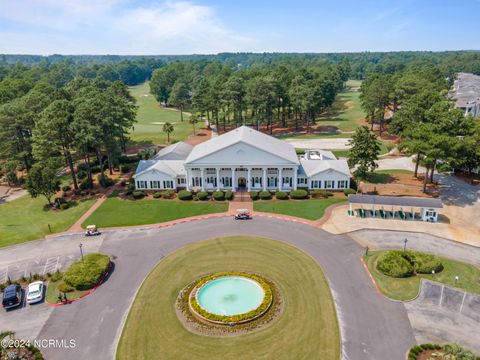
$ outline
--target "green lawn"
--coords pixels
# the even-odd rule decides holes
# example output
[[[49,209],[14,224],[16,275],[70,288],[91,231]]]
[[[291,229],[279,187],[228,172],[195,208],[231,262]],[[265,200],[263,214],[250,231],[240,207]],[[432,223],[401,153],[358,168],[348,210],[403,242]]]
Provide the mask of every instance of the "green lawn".
[[[155,144],[163,144],[167,143],[167,135],[162,131],[163,123],[168,122],[172,123],[174,127],[174,131],[170,136],[170,142],[185,140],[189,135],[193,134],[193,128],[188,122],[189,115],[184,114],[184,121],[181,122],[180,112],[173,109],[168,109],[162,108],[150,92],[149,84],[146,82],[140,85],[130,87],[131,94],[136,98],[138,107],[137,122],[134,127],[134,131],[130,135],[132,140],[138,142],[147,142]],[[197,128],[201,125],[197,123]]]
[[[81,215],[92,205],[94,200],[87,200],[79,202],[78,205],[66,210],[60,210],[56,211],[50,210],[44,210],[43,206],[46,202],[45,198],[41,197],[34,199],[27,195],[8,203],[0,204],[0,247],[17,244],[31,240],[42,238],[49,233],[48,224],[51,226],[52,233],[62,232],[70,228]]]
[[[319,125],[336,127],[339,130],[349,132],[354,131],[359,126],[359,122],[364,118],[364,114],[361,108],[359,98],[360,92],[352,88],[360,86],[361,82],[349,80],[347,83],[347,87],[345,91],[338,94],[335,102],[332,107],[328,112],[317,118],[317,124]]]
[[[297,248],[269,239],[248,237],[215,238],[182,248],[165,258],[156,266],[143,283],[131,308],[117,348],[117,359],[200,359],[311,359],[336,360],[340,358],[340,339],[334,303],[326,279],[317,263],[309,256]],[[238,270],[256,273],[274,282],[279,288],[282,295],[284,306],[283,313],[269,326],[259,331],[237,336],[223,337],[215,337],[197,335],[186,330],[180,322],[175,312],[174,305],[180,290],[199,277],[210,273],[231,270]]]
[[[58,302],[58,297],[59,291],[57,290],[57,286],[61,283],[63,283],[63,279],[55,282],[51,280],[50,280],[47,285],[46,297],[45,300],[50,303],[54,304]],[[91,290],[74,290],[74,291],[67,293],[67,299],[69,300],[73,300],[78,298],[84,295]]]
[[[441,257],[444,268],[441,272],[434,275],[424,275],[422,274],[408,278],[395,278],[387,276],[380,272],[376,268],[376,263],[379,256],[383,251],[375,251],[364,257],[366,263],[379,288],[385,296],[395,300],[410,300],[416,297],[419,291],[420,279],[423,278],[439,282],[444,284],[462,289],[473,293],[480,294],[480,269],[470,264]],[[458,283],[455,283],[455,276],[459,277]]]
[[[321,218],[324,214],[326,208],[333,204],[345,201],[347,199],[337,198],[330,198],[328,199],[320,199],[298,200],[259,200],[254,202],[254,211],[275,213],[299,217],[310,220],[315,220]]]
[[[217,203],[212,201],[202,202],[171,200],[123,200],[116,198],[107,198],[105,202],[92,214],[88,218],[82,225],[94,224],[100,227],[112,227],[150,224],[164,222],[187,217],[206,214],[226,212],[228,208],[228,202]]]
[[[372,173],[368,175],[368,182],[376,184],[382,184],[390,182],[395,176],[396,175],[404,174],[405,175],[409,175],[413,176],[413,172],[408,170],[400,169],[395,169],[389,170],[391,169],[387,170],[377,170]]]

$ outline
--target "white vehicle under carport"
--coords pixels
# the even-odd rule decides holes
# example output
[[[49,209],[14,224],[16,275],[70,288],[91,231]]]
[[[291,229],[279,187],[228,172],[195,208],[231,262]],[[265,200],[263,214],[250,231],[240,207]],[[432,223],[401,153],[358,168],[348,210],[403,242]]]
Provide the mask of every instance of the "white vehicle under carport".
[[[35,281],[37,282],[30,283],[28,286],[26,294],[26,301],[28,304],[32,304],[37,303],[43,300],[44,292],[44,285],[42,281]]]

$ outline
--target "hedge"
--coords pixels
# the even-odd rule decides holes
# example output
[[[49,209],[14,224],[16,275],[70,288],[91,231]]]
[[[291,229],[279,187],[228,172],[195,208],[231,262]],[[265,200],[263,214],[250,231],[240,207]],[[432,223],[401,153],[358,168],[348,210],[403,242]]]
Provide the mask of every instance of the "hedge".
[[[176,195],[176,194],[174,190],[165,190],[160,193],[162,197],[162,198],[167,199],[174,199]]]
[[[281,200],[287,200],[289,199],[289,195],[285,192],[282,192],[280,191],[275,194],[276,199]]]
[[[231,190],[227,190],[229,191],[226,191],[225,196],[226,199],[228,200],[232,200],[234,196],[233,192]]]
[[[293,199],[305,199],[309,196],[307,191],[302,189],[298,189],[300,190],[295,190],[290,192],[290,197]]]
[[[314,198],[327,198],[333,196],[333,193],[329,191],[325,190],[312,190],[310,193],[310,195]]]
[[[204,191],[201,191],[196,194],[196,195],[198,199],[199,200],[203,201],[208,199],[208,194],[209,196],[208,192]]]
[[[142,191],[133,191],[132,194],[133,198],[136,199],[142,199],[145,195],[146,194]]]
[[[93,288],[101,279],[107,271],[110,263],[110,259],[108,255],[97,253],[92,253],[84,256],[83,261],[79,260],[73,263],[67,270],[63,276],[64,282],[78,290],[87,290]]]
[[[443,265],[439,257],[431,254],[427,254],[414,251],[391,250],[384,253],[378,258],[377,265],[377,269],[386,275],[394,277],[408,277],[414,275],[414,273],[427,274],[431,274],[433,270],[437,273],[443,270]]]
[[[344,189],[343,191],[344,195],[348,197],[348,195],[352,194],[356,194],[356,190],[355,190],[351,188],[347,189]]]
[[[213,194],[213,196],[214,200],[219,201],[223,201],[225,198],[225,193],[224,195],[223,191],[215,191]]]
[[[270,192],[268,191],[262,191],[260,192],[259,193],[259,198],[263,200],[267,200],[271,199],[272,196]]]
[[[192,193],[190,191],[184,190],[182,190],[178,192],[178,198],[181,200],[192,200]]]
[[[250,194],[250,198],[253,200],[258,200],[259,198],[259,192],[257,191],[252,191],[248,194]]]
[[[162,196],[163,195],[159,192],[155,192],[152,196],[154,197],[152,198],[161,198]]]
[[[406,258],[401,255],[402,251],[387,251],[379,256],[377,263],[377,269],[385,275],[397,278],[404,278],[412,276],[414,273],[414,267]]]
[[[124,174],[129,172],[130,170],[129,166],[125,165],[121,165],[120,168],[121,173],[123,173]]]
[[[273,293],[271,287],[266,281],[257,275],[243,272],[231,271],[229,272],[221,272],[204,277],[197,282],[193,287],[189,295],[189,303],[191,307],[197,314],[206,319],[211,321],[224,323],[226,324],[243,323],[254,319],[264,314],[269,309],[273,299]],[[214,314],[203,309],[198,303],[195,295],[193,291],[198,290],[206,283],[212,280],[226,276],[238,276],[251,279],[258,283],[262,288],[264,292],[264,297],[262,303],[255,309],[243,314],[233,315],[229,316]]]

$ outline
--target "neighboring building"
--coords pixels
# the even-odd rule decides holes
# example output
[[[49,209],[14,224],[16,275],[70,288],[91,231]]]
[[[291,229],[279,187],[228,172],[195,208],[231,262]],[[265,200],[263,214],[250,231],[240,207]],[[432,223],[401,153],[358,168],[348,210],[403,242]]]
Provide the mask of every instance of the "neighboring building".
[[[465,115],[465,116],[470,115],[474,117],[480,117],[480,76],[468,73],[458,73],[457,78],[454,82],[454,84],[451,96],[455,101],[455,106],[463,110]]]
[[[302,158],[297,155],[294,147],[286,142],[267,135],[246,126],[243,126],[199,144],[194,147],[182,142],[171,145],[163,149],[151,160],[141,160],[134,176],[136,188],[150,190],[161,189],[230,190],[234,191],[243,190],[250,191],[254,190],[289,191],[299,188],[318,189],[344,189],[350,187],[350,173],[346,160],[338,160],[331,151],[308,150]]]

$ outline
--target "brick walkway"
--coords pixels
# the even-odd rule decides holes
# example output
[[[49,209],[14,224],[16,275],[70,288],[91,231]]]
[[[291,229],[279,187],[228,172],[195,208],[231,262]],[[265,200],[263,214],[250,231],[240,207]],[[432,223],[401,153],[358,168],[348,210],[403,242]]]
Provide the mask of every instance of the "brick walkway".
[[[228,214],[233,215],[235,214],[237,209],[246,209],[252,213],[253,213],[253,201],[252,201],[248,192],[237,192],[234,194],[234,198],[233,200],[229,202],[229,205]]]

